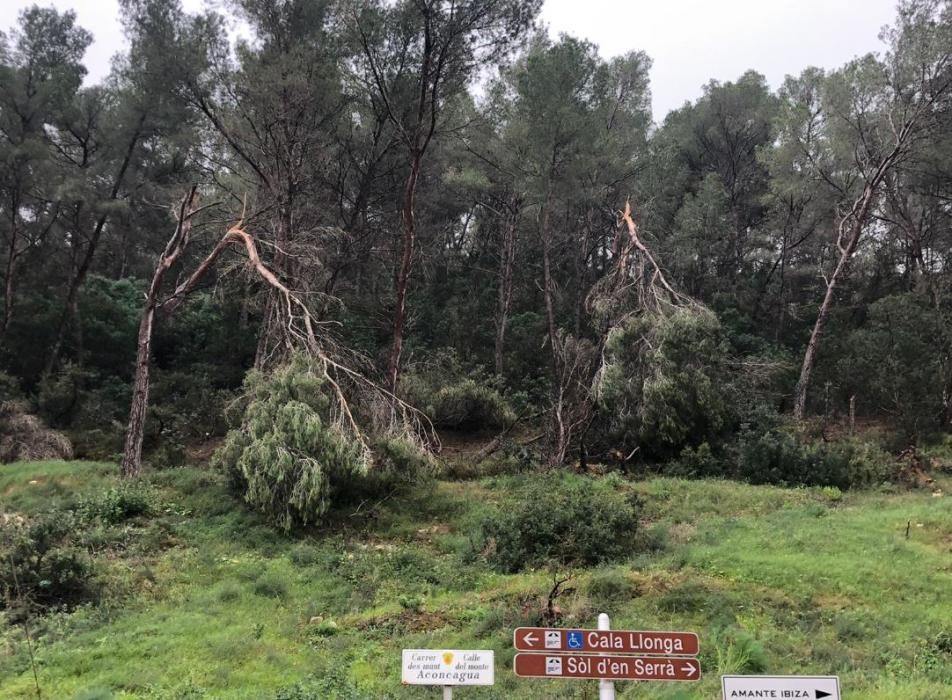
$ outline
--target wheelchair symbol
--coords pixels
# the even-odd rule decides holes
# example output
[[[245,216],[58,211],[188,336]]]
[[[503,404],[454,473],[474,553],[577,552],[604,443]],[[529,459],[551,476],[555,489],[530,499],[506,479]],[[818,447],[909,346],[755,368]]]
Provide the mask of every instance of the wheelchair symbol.
[[[567,634],[567,644],[569,649],[577,650],[583,648],[583,635],[581,631],[569,631]]]

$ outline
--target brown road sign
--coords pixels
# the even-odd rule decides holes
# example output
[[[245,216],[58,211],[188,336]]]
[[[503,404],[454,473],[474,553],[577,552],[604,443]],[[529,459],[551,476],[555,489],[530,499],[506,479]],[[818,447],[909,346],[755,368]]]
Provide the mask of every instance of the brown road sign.
[[[529,627],[520,627],[514,631],[514,647],[520,651],[551,652],[599,652],[675,656],[696,656],[699,650],[699,642],[697,634],[686,632],[647,631],[616,630],[560,629]]]
[[[516,676],[523,677],[547,678],[663,681],[698,681],[701,675],[698,660],[691,658],[669,658],[575,654],[517,653],[514,659],[514,671]]]

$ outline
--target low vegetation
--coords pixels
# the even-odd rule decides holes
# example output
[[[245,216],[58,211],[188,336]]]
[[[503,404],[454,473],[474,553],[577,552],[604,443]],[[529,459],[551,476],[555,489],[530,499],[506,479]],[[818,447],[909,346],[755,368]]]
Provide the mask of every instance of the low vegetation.
[[[119,485],[114,464],[45,462],[8,465],[0,473],[6,520],[16,515],[23,523],[5,532],[60,526],[50,546],[77,558],[86,588],[44,578],[43,570],[21,576],[19,594],[4,580],[0,696],[29,699],[36,696],[26,630],[31,631],[37,676],[45,698],[278,698],[293,700],[413,698],[425,695],[398,682],[401,647],[485,648],[497,651],[497,684],[492,690],[469,689],[473,698],[584,698],[595,692],[593,683],[518,680],[510,673],[513,627],[543,622],[554,579],[568,579],[555,601],[556,626],[591,626],[600,610],[609,612],[616,628],[690,629],[700,633],[703,680],[697,685],[619,684],[620,698],[707,698],[717,695],[719,673],[836,673],[848,696],[874,700],[945,700],[952,677],[948,552],[952,515],[947,497],[891,486],[844,492],[828,488],[788,488],[703,479],[599,477],[531,474],[435,483],[432,490],[329,510],[322,525],[283,535],[261,514],[235,503],[223,474],[203,467],[154,471],[134,493]],[[579,553],[602,552],[585,563],[568,550],[525,532],[600,538],[609,524],[630,527],[624,538],[585,542]],[[27,581],[55,583],[56,599],[35,597],[28,616],[14,604],[30,596],[21,586]],[[486,546],[482,524],[502,523],[517,549]],[[29,568],[28,555],[4,539],[3,561]],[[592,496],[612,514],[593,522]],[[532,560],[499,559],[500,552],[526,551]],[[939,472],[934,488],[948,490],[951,478]]]

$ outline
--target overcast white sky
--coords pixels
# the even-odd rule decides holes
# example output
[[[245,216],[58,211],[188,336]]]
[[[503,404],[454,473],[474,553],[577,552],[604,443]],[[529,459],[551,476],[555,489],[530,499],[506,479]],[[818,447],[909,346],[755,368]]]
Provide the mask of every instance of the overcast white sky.
[[[654,61],[651,77],[655,120],[660,121],[668,111],[697,98],[707,80],[731,81],[751,67],[764,74],[773,87],[778,87],[786,74],[796,74],[809,64],[833,69],[857,55],[881,48],[877,37],[882,26],[893,21],[895,0],[545,0],[542,17],[554,34],[564,32],[588,39],[600,45],[603,56],[610,57],[634,49],[645,50]],[[123,44],[116,0],[39,0],[39,4],[76,9],[80,24],[94,33],[96,39],[85,60],[93,82],[108,72],[109,59]],[[0,0],[0,29],[7,30],[15,24],[18,12],[36,0]],[[204,0],[183,0],[187,9],[201,8]]]

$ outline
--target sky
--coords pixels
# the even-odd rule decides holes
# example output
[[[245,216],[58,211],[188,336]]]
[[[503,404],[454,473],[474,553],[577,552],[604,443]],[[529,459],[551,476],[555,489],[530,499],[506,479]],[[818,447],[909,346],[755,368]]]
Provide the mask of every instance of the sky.
[[[553,35],[565,32],[597,43],[606,59],[633,50],[643,50],[652,58],[651,85],[655,120],[660,122],[669,111],[698,98],[708,80],[733,81],[751,67],[766,76],[770,85],[776,89],[787,74],[796,74],[809,65],[835,69],[853,57],[880,49],[879,30],[895,18],[895,0],[545,0],[541,18]],[[39,0],[39,4],[75,10],[80,24],[94,33],[95,41],[86,54],[89,82],[96,82],[108,72],[110,57],[123,48],[124,40],[118,20],[118,0]],[[16,23],[17,13],[37,0],[0,0],[0,29],[6,31]],[[182,0],[187,9],[201,9],[204,0]]]

